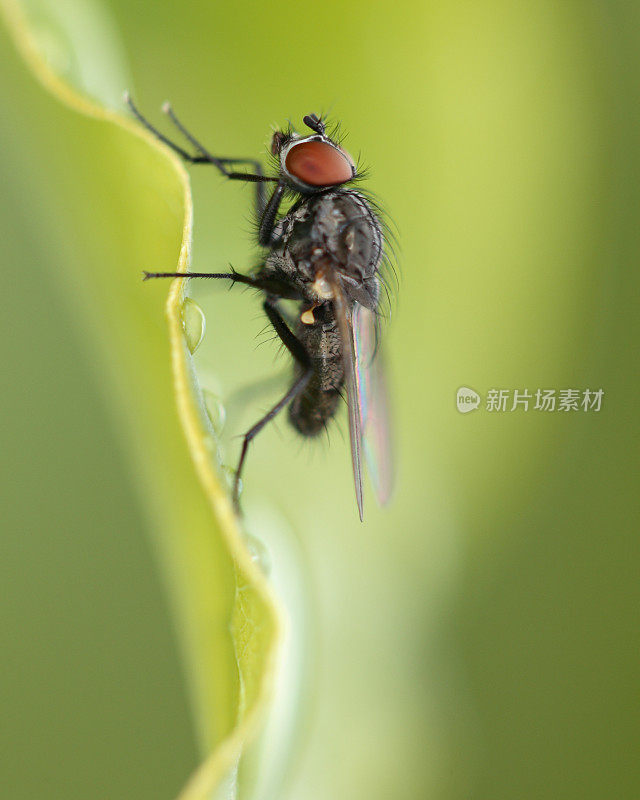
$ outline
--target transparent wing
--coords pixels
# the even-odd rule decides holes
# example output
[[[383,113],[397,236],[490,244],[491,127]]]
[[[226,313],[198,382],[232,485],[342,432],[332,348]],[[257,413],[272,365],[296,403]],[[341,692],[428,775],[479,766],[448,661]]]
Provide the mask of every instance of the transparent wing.
[[[371,481],[380,504],[385,505],[390,498],[393,487],[393,464],[389,417],[388,395],[383,367],[383,360],[377,344],[375,315],[372,311],[356,303],[351,319],[353,348],[358,411],[361,439]]]
[[[337,278],[334,275],[331,281],[332,286],[335,312],[342,344],[342,352],[348,408],[350,440],[355,491],[360,520],[363,521],[363,487],[361,463],[362,439],[362,430],[361,407],[358,399],[359,395],[356,362],[356,348],[353,332],[353,320],[345,299],[342,288]]]

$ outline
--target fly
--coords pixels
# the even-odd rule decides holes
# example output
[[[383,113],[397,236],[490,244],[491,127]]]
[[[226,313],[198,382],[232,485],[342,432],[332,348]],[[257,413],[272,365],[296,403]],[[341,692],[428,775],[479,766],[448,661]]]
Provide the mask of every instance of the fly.
[[[162,109],[195,151],[191,153],[162,134],[138,110],[127,94],[125,101],[141,124],[190,164],[210,164],[228,179],[254,183],[258,224],[257,243],[265,250],[262,263],[253,274],[227,273],[145,273],[145,278],[215,278],[248,285],[263,292],[263,311],[294,362],[293,382],[285,394],[244,436],[234,484],[234,502],[238,505],[240,479],[251,440],[278,414],[287,408],[290,423],[303,437],[317,437],[337,413],[341,397],[346,394],[355,491],[359,515],[363,519],[362,459],[364,454],[379,502],[387,502],[392,486],[391,453],[388,429],[386,391],[377,344],[377,327],[381,298],[381,265],[386,259],[384,229],[376,206],[352,185],[360,174],[350,155],[327,133],[325,120],[312,113],[302,119],[310,134],[301,135],[292,129],[274,131],[271,142],[275,176],[265,174],[260,161],[249,158],[225,158],[214,156],[193,137],[166,104]],[[298,314],[293,324],[286,320],[280,308],[280,300],[294,300],[298,305]],[[274,184],[268,198],[265,185]]]

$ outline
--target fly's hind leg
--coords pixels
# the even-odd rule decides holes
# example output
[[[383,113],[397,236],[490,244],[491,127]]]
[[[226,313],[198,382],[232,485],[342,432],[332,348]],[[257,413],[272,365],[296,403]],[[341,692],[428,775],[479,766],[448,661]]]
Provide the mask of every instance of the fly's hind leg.
[[[273,299],[267,299],[263,305],[265,312],[277,334],[289,352],[303,368],[303,372],[298,376],[293,384],[281,399],[244,435],[241,453],[236,473],[233,496],[235,505],[239,508],[239,490],[241,476],[249,445],[255,436],[284,408],[304,390],[313,374],[313,370],[310,357],[305,347],[292,332],[277,308]]]

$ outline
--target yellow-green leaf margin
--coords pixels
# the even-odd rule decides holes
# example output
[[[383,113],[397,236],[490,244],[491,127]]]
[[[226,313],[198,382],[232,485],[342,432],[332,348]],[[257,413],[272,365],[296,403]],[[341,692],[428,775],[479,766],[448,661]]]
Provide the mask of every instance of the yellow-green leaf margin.
[[[190,354],[185,342],[182,318],[186,281],[178,279],[170,284],[166,307],[175,400],[197,477],[209,503],[218,526],[212,525],[212,536],[220,532],[235,568],[236,602],[232,628],[238,669],[237,721],[230,733],[209,752],[180,795],[181,800],[197,800],[233,796],[234,773],[245,746],[256,737],[267,709],[273,686],[282,631],[280,609],[266,578],[252,559],[246,546],[225,485],[222,481],[212,458],[210,438],[195,382]],[[67,82],[46,60],[31,29],[28,8],[15,0],[0,0],[0,10],[17,49],[33,74],[47,91],[73,111],[121,128],[142,139],[152,148],[160,152],[181,187],[184,211],[181,249],[176,270],[185,273],[190,262],[192,227],[192,198],[188,175],[177,156],[131,119],[93,99],[79,87]],[[212,711],[207,705],[207,693],[199,690],[212,676],[202,675],[202,665],[190,663],[187,671],[196,676],[194,692],[202,715]],[[186,550],[197,545],[186,535],[176,546]],[[184,624],[188,625],[193,621],[184,619]],[[193,660],[193,652],[185,655]]]

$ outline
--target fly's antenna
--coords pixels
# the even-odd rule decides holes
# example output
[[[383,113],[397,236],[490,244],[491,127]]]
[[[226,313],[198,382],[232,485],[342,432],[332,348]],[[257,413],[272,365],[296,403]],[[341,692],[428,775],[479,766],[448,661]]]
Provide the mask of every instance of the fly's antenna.
[[[303,123],[312,130],[321,135],[324,135],[325,131],[325,125],[319,117],[314,113],[312,113],[303,117]]]

